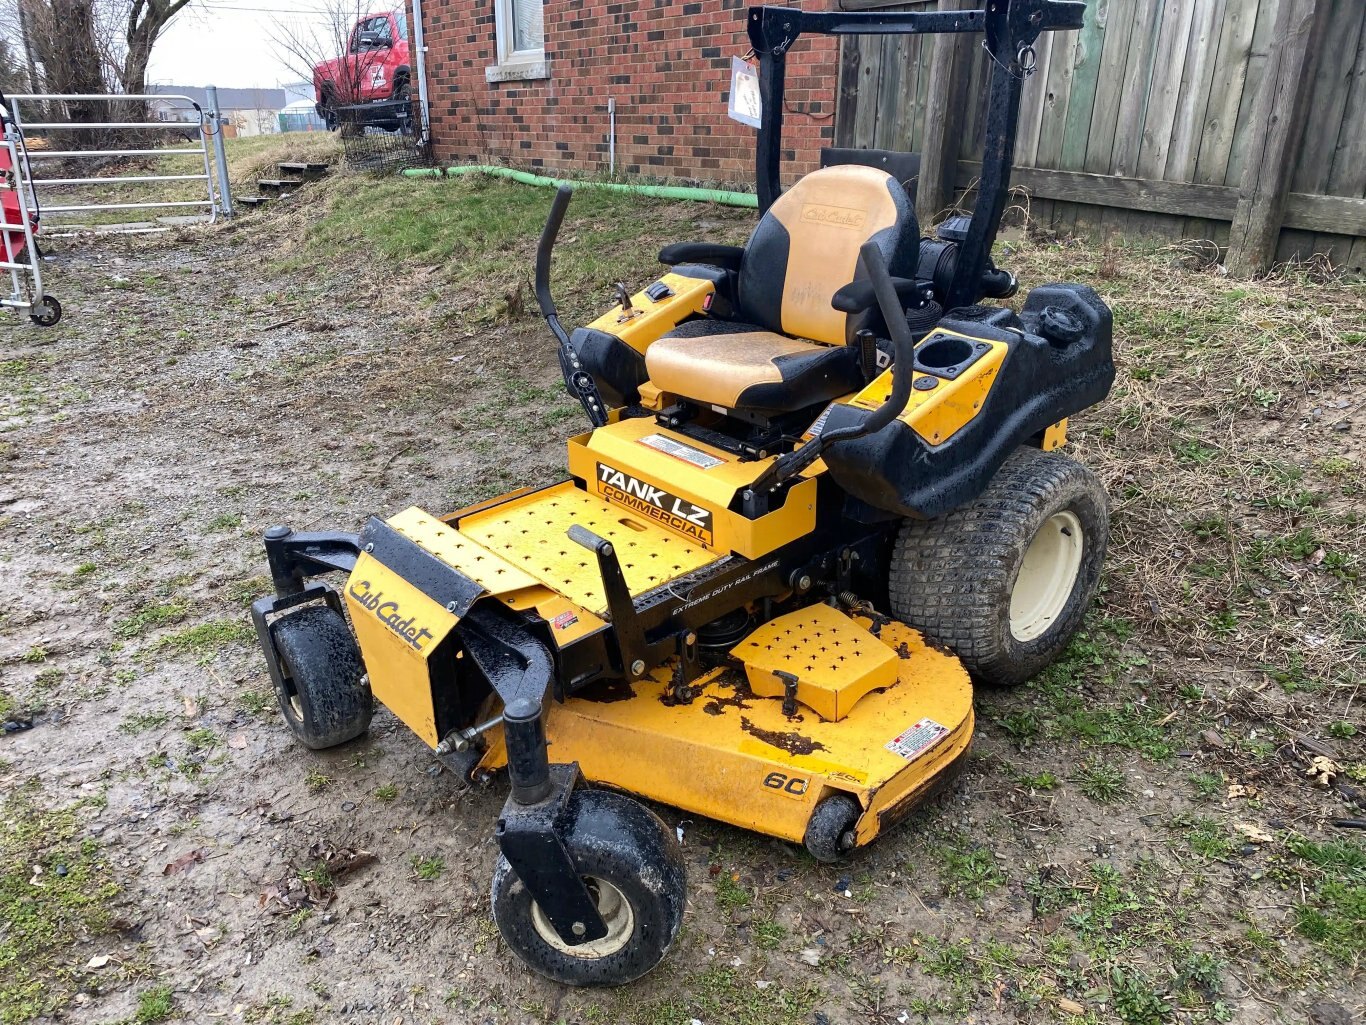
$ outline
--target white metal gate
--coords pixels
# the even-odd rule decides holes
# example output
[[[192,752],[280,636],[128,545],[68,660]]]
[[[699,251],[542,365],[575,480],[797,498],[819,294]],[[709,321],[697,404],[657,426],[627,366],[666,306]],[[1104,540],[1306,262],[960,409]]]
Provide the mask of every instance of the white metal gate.
[[[197,135],[198,146],[139,149],[37,149],[29,152],[29,160],[72,160],[125,157],[152,159],[200,154],[204,173],[187,174],[113,175],[85,177],[31,178],[32,189],[106,187],[115,183],[142,183],[192,181],[204,182],[205,198],[190,200],[152,200],[128,203],[87,203],[44,206],[35,198],[38,214],[69,214],[95,211],[149,209],[203,209],[211,222],[221,213],[231,217],[232,209],[222,139],[222,119],[216,109],[206,111],[192,97],[176,94],[19,94],[8,97],[11,115],[19,132],[60,133],[73,130],[192,131]],[[113,120],[98,122],[63,120],[25,122],[22,114],[23,106],[43,103],[62,108],[69,102],[148,103],[148,101],[182,101],[199,116],[197,121]],[[212,142],[219,180],[215,184],[209,149]],[[212,102],[216,92],[211,86],[207,94]]]

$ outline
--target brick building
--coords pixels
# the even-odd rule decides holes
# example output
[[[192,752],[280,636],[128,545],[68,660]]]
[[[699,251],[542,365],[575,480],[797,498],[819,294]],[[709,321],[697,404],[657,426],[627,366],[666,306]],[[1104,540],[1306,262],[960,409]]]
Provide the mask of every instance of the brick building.
[[[584,0],[424,0],[432,141],[437,159],[445,163],[484,162],[539,169],[607,174],[609,163],[609,100],[615,101],[617,173],[748,185],[754,181],[754,129],[726,117],[732,59],[749,51],[743,0]],[[817,167],[820,145],[829,145],[833,134],[838,41],[828,37],[802,37],[789,53],[784,137],[790,174]]]

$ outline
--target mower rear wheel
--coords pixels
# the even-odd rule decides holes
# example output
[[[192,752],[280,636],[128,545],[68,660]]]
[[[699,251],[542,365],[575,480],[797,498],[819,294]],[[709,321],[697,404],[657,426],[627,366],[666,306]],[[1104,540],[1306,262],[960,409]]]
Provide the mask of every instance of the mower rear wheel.
[[[563,941],[503,855],[498,858],[492,885],[493,914],[503,937],[511,949],[536,972],[566,985],[624,985],[644,975],[664,958],[682,923],[686,897],[686,874],[681,852],[673,834],[656,815],[634,800],[608,791],[576,789],[569,799],[561,838],[596,903],[609,932],[604,938],[575,945]]]
[[[270,631],[283,668],[284,684],[275,688],[284,719],[299,740],[310,749],[319,750],[333,747],[358,737],[367,730],[372,714],[373,702],[360,651],[344,617],[326,606],[309,605],[276,621]]]
[[[854,828],[862,814],[862,809],[856,800],[847,794],[834,794],[823,799],[816,805],[804,835],[804,846],[814,859],[826,863],[833,863],[843,859],[855,846]]]
[[[934,521],[907,520],[900,529],[893,556],[889,582],[892,610],[902,621],[952,649],[976,681],[1010,687],[1024,682],[1053,662],[1069,644],[1096,593],[1108,540],[1107,501],[1103,486],[1090,470],[1061,453],[1022,448],[1008,458],[979,498]]]

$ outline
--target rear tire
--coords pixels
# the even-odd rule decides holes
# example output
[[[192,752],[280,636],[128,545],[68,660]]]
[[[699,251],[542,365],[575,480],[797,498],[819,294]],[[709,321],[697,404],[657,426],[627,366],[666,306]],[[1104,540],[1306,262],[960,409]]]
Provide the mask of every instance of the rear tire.
[[[900,529],[892,559],[889,584],[892,610],[899,619],[953,650],[975,680],[1001,686],[1019,685],[1044,669],[1062,653],[1078,629],[1097,589],[1108,540],[1108,511],[1104,487],[1089,469],[1061,454],[1023,447],[1008,458],[979,498],[934,521],[907,520]]]
[[[298,740],[310,749],[319,750],[337,746],[364,734],[370,722],[374,703],[358,646],[344,618],[330,608],[314,604],[282,617],[271,626],[271,634],[283,668],[284,685],[275,687],[282,714]]]

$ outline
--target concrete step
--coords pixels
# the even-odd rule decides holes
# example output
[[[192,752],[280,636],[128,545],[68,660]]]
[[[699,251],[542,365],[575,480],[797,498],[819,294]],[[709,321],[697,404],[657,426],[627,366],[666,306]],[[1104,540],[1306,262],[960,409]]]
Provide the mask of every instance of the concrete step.
[[[327,175],[329,171],[328,163],[310,162],[281,162],[276,165],[282,173],[308,181],[317,180]]]
[[[281,195],[299,188],[306,183],[300,179],[259,179],[258,184],[259,191],[270,192]]]
[[[256,208],[264,205],[269,201],[269,197],[263,196],[235,196],[232,201],[236,204],[246,208]]]

